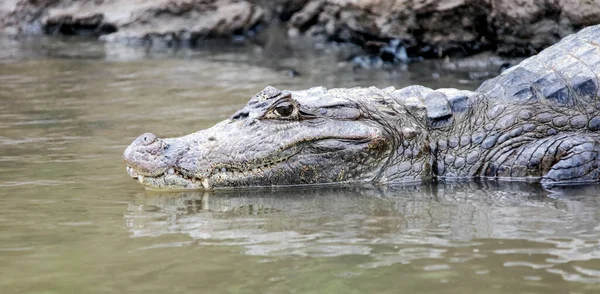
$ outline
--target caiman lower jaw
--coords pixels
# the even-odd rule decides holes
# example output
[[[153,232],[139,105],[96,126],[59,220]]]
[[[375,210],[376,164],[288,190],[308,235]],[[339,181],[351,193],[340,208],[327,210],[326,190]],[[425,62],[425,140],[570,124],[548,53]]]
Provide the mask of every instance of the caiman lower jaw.
[[[126,167],[127,172],[132,178],[137,180],[140,183],[147,186],[147,188],[161,190],[165,189],[174,190],[196,190],[205,189],[207,190],[212,188],[209,178],[199,178],[186,176],[173,168],[170,168],[165,172],[157,176],[145,176],[135,171],[135,169],[128,165]]]

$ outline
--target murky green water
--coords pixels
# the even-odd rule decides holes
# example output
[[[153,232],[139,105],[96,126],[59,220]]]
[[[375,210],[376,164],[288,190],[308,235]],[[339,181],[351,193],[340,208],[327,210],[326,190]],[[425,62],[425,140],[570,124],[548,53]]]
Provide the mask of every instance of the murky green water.
[[[73,42],[0,39],[0,287],[2,293],[421,293],[600,293],[600,186],[576,187],[547,191],[535,185],[523,183],[440,183],[415,187],[376,187],[364,186],[220,191],[213,193],[160,193],[145,191],[127,175],[120,156],[125,147],[141,133],[151,131],[163,136],[179,136],[207,127],[228,116],[266,85],[298,90],[315,85],[336,86],[404,86],[415,82],[434,87],[476,87],[460,74],[438,74],[433,64],[416,64],[405,69],[352,71],[347,65],[339,64],[329,53],[291,58],[266,52],[259,47],[233,48],[218,54],[214,50],[150,51],[83,41]],[[301,72],[301,77],[288,77],[289,68]]]

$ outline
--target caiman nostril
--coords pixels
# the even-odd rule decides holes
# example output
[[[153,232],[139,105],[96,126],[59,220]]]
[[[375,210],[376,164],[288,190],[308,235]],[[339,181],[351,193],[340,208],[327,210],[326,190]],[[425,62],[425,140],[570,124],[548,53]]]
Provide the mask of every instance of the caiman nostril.
[[[153,143],[157,140],[157,136],[155,134],[151,133],[145,133],[138,137],[135,141],[138,145],[147,146]]]

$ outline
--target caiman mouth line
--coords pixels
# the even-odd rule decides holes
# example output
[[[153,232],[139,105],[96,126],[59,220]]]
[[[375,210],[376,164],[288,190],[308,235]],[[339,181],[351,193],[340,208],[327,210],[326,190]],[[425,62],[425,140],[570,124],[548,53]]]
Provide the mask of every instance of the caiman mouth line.
[[[176,169],[173,167],[168,168],[167,170],[161,174],[154,176],[146,176],[141,174],[136,171],[134,167],[127,165],[126,169],[128,173],[133,179],[137,179],[141,184],[156,182],[163,178],[165,183],[169,180],[181,179],[192,184],[200,183],[206,190],[211,188],[210,182],[208,178],[198,178],[193,176],[189,176]],[[167,187],[167,185],[164,186]]]
[[[226,164],[220,164],[215,166],[207,177],[199,177],[192,175],[188,172],[174,167],[170,167],[164,172],[160,174],[152,176],[143,175],[130,165],[126,165],[127,172],[133,179],[137,179],[141,184],[155,182],[161,179],[168,180],[181,179],[187,182],[194,184],[200,183],[204,189],[212,189],[211,177],[213,180],[217,177],[224,178],[232,178],[249,177],[253,175],[259,174],[265,171],[273,168],[285,162],[297,153],[275,160],[268,161],[258,164],[247,164],[247,167],[242,168]]]

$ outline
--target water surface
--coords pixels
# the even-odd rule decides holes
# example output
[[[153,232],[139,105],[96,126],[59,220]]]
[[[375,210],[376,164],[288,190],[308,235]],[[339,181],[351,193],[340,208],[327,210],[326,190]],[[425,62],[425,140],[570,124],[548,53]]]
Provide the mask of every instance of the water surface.
[[[469,81],[466,74],[442,72],[435,64],[422,63],[382,70],[356,70],[335,58],[336,52],[289,52],[278,55],[261,46],[213,47],[200,50],[150,50],[79,40],[0,39],[0,288],[3,293],[188,293],[543,293],[600,293],[600,186],[568,187],[549,191],[530,183],[489,182],[437,183],[427,185],[377,187],[365,185],[236,190],[209,192],[161,193],[147,191],[128,177],[120,156],[125,147],[139,134],[150,131],[163,136],[180,136],[210,126],[237,111],[252,95],[267,85],[294,90],[319,85],[330,87],[426,85],[432,87],[458,87],[473,89],[479,81]],[[289,75],[291,68],[302,74],[296,78]]]

